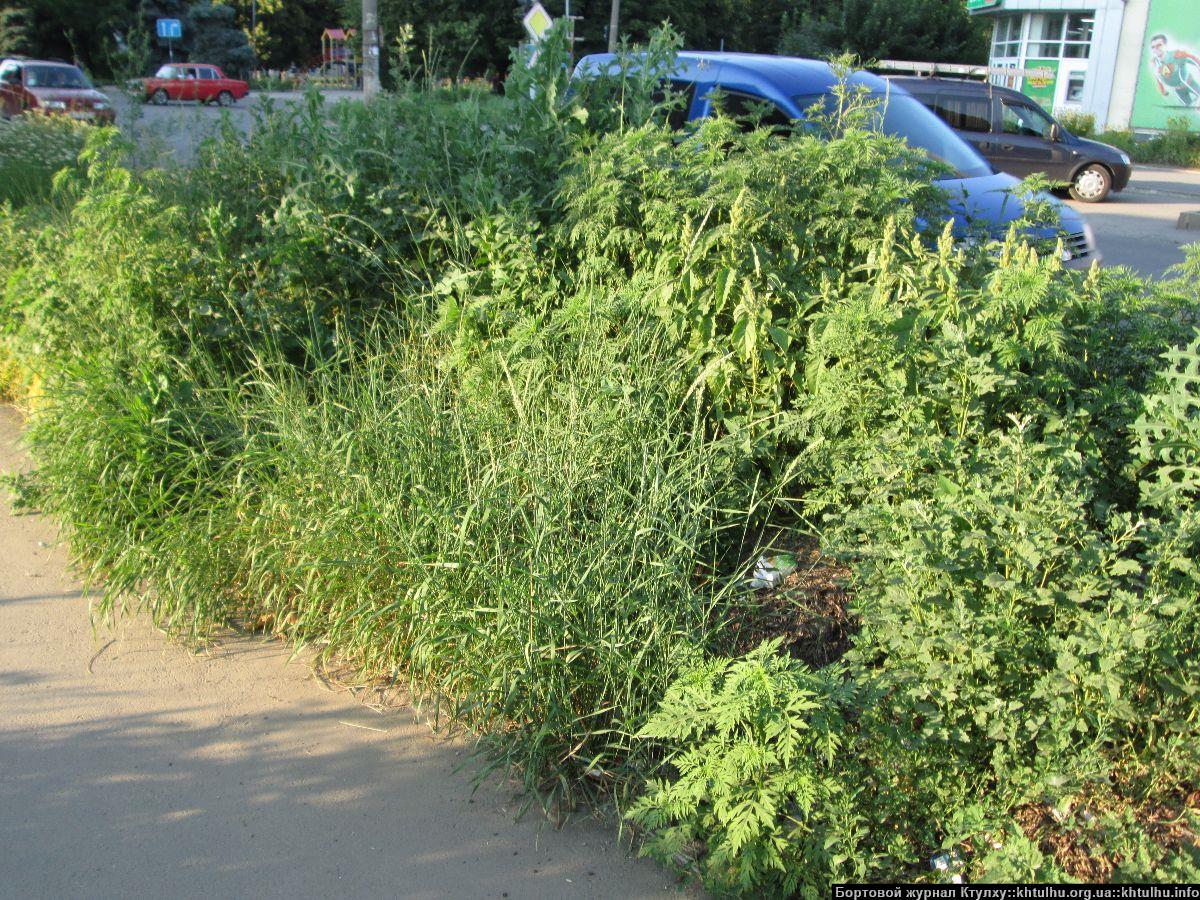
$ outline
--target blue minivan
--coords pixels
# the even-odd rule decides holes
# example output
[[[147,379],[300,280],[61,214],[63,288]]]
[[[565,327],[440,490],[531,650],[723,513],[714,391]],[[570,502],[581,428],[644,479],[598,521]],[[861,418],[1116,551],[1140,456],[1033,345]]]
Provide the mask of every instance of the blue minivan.
[[[719,93],[723,110],[734,116],[753,111],[764,125],[804,120],[806,111],[830,99],[839,77],[827,63],[806,59],[738,53],[681,52],[669,80],[673,90],[683,95],[683,105],[671,119],[672,128],[712,115],[714,95]],[[970,226],[983,224],[992,235],[1003,238],[1011,222],[1024,216],[1024,207],[1012,190],[1020,180],[998,172],[927,107],[903,89],[873,74],[859,71],[848,76],[849,84],[865,88],[880,105],[880,126],[884,132],[900,137],[952,169],[954,176],[937,182],[948,194],[957,229],[965,234]],[[1099,258],[1091,229],[1074,210],[1047,194],[1044,199],[1057,208],[1063,235],[1065,264],[1072,268],[1085,268]],[[586,78],[617,73],[618,60],[613,54],[595,54],[580,59],[573,77]]]

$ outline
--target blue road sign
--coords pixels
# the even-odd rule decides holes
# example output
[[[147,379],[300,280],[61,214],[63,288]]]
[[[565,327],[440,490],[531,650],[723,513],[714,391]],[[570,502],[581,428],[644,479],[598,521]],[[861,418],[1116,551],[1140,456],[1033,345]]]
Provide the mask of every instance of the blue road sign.
[[[167,39],[180,39],[182,36],[182,25],[181,20],[175,19],[156,19],[157,31],[157,37]]]

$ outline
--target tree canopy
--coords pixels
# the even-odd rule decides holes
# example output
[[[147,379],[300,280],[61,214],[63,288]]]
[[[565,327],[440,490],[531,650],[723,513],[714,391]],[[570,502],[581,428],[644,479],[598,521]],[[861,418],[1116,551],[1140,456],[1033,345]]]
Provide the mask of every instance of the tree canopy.
[[[134,31],[147,35],[153,64],[166,57],[166,46],[152,36],[156,17],[183,19],[186,33],[175,49],[186,54],[194,50],[231,69],[309,67],[319,62],[321,32],[325,27],[360,26],[361,0],[182,0],[0,0],[0,52],[76,59],[101,74],[110,73]],[[622,0],[620,32],[635,41],[645,41],[652,29],[669,20],[683,36],[686,48],[790,54],[819,57],[847,51],[862,57],[975,62],[986,60],[985,22],[970,18],[961,0],[736,0]],[[440,74],[478,74],[506,68],[511,48],[525,37],[519,20],[529,4],[515,0],[378,0],[385,64],[393,41],[411,32],[412,57],[418,68],[433,68]],[[610,0],[571,0],[571,13],[577,17],[575,54],[579,55],[607,48]],[[542,0],[548,11],[558,18],[566,13],[566,0]]]
[[[783,54],[810,57],[822,57],[834,53],[849,52],[865,60],[886,58],[923,61],[983,63],[987,61],[987,22],[968,15],[962,0],[806,0],[791,3],[783,18],[783,32],[776,49]]]

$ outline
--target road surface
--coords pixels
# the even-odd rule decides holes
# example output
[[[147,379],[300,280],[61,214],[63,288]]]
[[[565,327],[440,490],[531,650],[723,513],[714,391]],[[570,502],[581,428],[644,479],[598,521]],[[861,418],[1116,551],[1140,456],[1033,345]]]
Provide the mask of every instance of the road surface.
[[[193,102],[174,102],[161,106],[145,103],[113,85],[103,88],[113,101],[119,128],[137,147],[137,162],[144,166],[177,164],[188,165],[194,162],[196,149],[204,139],[217,133],[226,112],[234,127],[246,135],[253,127],[256,109],[266,101],[277,106],[302,103],[305,97],[304,92],[253,92],[226,110],[214,104],[200,104]],[[356,91],[327,90],[322,92],[326,105],[332,105],[345,100],[361,100],[362,94]]]
[[[1184,244],[1200,242],[1200,231],[1186,231],[1175,228],[1180,211],[1200,211],[1200,171],[1151,167],[1136,167],[1129,187],[1100,204],[1070,203],[1092,226],[1106,265],[1128,266],[1143,275],[1159,277],[1171,266],[1184,260]]]

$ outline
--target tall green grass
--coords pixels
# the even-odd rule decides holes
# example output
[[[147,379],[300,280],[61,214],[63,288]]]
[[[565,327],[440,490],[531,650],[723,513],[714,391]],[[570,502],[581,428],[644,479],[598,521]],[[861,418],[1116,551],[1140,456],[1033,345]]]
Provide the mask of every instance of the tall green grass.
[[[489,737],[494,763],[512,765],[547,804],[625,785],[641,763],[630,739],[665,686],[716,639],[725,608],[738,589],[720,549],[743,544],[750,517],[727,504],[765,501],[733,491],[733,474],[709,436],[669,343],[651,330],[614,341],[583,341],[574,354],[516,376],[498,353],[483,360],[496,377],[468,388],[440,369],[438,347],[384,330],[305,374],[272,355],[234,379],[206,363],[166,365],[135,382],[89,360],[60,373],[32,430],[47,507],[69,517],[74,547],[104,586],[106,611],[139,597],[162,625],[193,636],[221,620],[260,623],[368,674],[405,679],[436,714]]]
[[[62,117],[26,115],[9,119],[0,119],[0,205],[6,202],[22,206],[47,199],[51,188],[52,176],[61,169],[75,167],[89,127]]]

